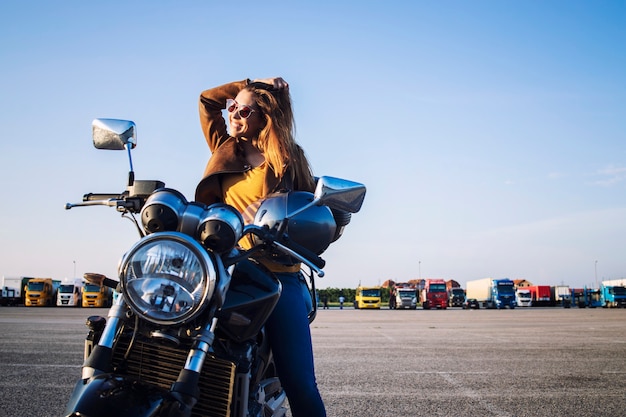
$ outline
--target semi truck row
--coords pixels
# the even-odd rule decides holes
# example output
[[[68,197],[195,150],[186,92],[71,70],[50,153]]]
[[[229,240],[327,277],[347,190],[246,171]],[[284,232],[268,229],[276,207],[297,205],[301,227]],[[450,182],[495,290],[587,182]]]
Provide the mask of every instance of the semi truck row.
[[[485,278],[466,282],[467,288],[454,287],[442,279],[425,279],[419,285],[404,283],[395,284],[389,288],[389,309],[415,309],[420,305],[425,309],[445,309],[449,307],[511,309],[518,307],[548,307],[561,306],[566,308],[573,307],[607,307],[626,308],[626,284],[625,280],[603,281],[598,289],[589,288],[573,289],[564,285],[553,286],[537,285],[517,286],[516,282],[507,278],[497,279]],[[353,307],[357,309],[380,309],[382,305],[381,287],[368,287],[358,286]],[[468,301],[472,301],[472,307],[468,307]]]
[[[110,288],[86,283],[81,279],[76,279],[55,280],[51,278],[29,277],[3,277],[1,281],[2,295],[0,299],[0,305],[7,306],[48,307],[52,306],[75,307],[110,307],[113,294]]]

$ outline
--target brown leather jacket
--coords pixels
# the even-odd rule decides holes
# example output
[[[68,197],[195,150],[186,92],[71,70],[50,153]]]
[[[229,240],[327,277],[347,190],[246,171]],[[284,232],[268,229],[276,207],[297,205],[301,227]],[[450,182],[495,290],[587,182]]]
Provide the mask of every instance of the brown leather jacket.
[[[207,204],[223,201],[223,194],[219,178],[220,174],[245,172],[251,169],[236,138],[230,136],[227,131],[227,125],[222,115],[222,111],[226,106],[226,100],[235,97],[247,84],[250,80],[243,80],[222,85],[202,92],[200,96],[199,109],[201,126],[208,145],[212,154],[206,166],[203,177],[196,189],[195,200]],[[291,183],[289,174],[283,178],[277,177],[273,170],[268,169],[264,182],[263,196],[281,190],[301,189]]]

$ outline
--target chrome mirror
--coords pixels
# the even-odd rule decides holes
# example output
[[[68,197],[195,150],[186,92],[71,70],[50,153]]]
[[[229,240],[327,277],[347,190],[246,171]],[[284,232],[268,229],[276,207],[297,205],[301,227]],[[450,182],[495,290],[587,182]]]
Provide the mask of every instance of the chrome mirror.
[[[119,150],[126,150],[128,145],[130,149],[135,147],[137,143],[136,136],[136,126],[134,122],[126,120],[111,119],[97,118],[92,123],[92,134],[94,146],[98,149]]]
[[[352,213],[356,213],[360,210],[365,197],[366,189],[363,184],[333,177],[324,176],[319,178],[314,195],[315,200],[332,208],[343,210]]]

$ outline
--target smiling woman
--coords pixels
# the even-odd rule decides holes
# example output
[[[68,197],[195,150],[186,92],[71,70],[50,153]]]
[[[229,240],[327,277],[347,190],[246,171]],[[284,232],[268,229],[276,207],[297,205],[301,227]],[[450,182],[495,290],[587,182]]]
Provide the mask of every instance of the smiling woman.
[[[315,187],[311,169],[302,149],[296,142],[292,107],[288,84],[283,78],[278,77],[263,80],[234,82],[204,91],[200,97],[200,117],[202,129],[212,155],[207,164],[203,178],[196,190],[196,200],[208,204],[222,202],[237,208],[247,223],[251,222],[265,197],[282,190],[312,192]],[[289,259],[280,259],[264,253],[254,254],[255,260],[276,274],[282,285],[282,291],[277,305],[267,322],[266,329],[279,377],[287,395],[293,416],[326,416],[325,408],[318,390],[315,377],[307,307],[304,297],[306,293],[299,263]],[[228,130],[222,115],[224,108],[228,111]],[[240,245],[244,247],[253,246],[250,240],[241,240]]]

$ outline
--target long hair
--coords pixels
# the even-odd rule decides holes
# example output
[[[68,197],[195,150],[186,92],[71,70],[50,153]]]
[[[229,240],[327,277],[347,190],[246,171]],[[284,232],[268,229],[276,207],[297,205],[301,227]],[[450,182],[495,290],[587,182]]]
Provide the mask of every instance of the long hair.
[[[257,145],[264,155],[267,162],[278,177],[289,176],[296,189],[309,190],[314,189],[314,180],[310,165],[302,149],[295,140],[295,124],[289,91],[285,89],[275,90],[268,84],[256,82],[248,85],[245,89],[251,91],[254,95],[256,103],[262,113],[265,123],[258,135]]]

